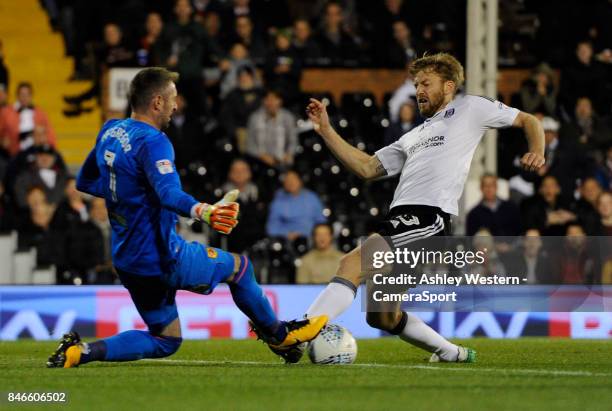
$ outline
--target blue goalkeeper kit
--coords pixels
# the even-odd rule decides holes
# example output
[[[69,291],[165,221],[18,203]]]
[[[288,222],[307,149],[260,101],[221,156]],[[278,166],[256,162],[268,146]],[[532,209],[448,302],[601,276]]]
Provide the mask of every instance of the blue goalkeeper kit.
[[[139,312],[149,329],[149,333],[138,331],[130,331],[90,344],[91,352],[83,356],[82,363],[95,360],[120,361],[166,356],[174,353],[180,344],[180,340],[159,336],[160,332],[178,317],[175,296],[178,288],[208,295],[218,283],[228,279],[234,271],[234,256],[228,252],[193,242],[187,242],[176,233],[177,215],[190,216],[192,208],[199,202],[183,191],[174,162],[174,151],[167,135],[146,123],[132,119],[105,122],[96,140],[96,145],[87,158],[77,178],[77,190],[105,199],[112,228],[112,251],[113,261],[123,285],[127,288]],[[256,324],[275,333],[283,330],[263,292],[256,281],[251,262],[245,257],[241,257],[239,268],[229,286],[237,306]]]
[[[117,268],[139,275],[160,275],[171,270],[176,262],[176,256],[184,241],[176,234],[177,214],[189,216],[192,208],[198,201],[182,191],[178,174],[174,168],[174,153],[172,145],[164,133],[145,123],[129,119],[107,121],[96,140],[96,147],[85,161],[78,180],[78,189],[96,196],[105,198],[112,227],[112,251],[114,264]]]

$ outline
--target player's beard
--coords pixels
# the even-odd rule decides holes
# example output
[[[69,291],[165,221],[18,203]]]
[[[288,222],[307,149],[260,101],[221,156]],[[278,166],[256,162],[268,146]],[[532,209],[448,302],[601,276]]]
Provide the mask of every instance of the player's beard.
[[[171,118],[173,113],[171,112],[170,114],[166,115],[162,118],[161,124],[161,128],[162,130],[168,128],[169,124],[170,124]]]
[[[424,117],[428,118],[432,116],[439,110],[442,105],[444,101],[444,95],[443,91],[438,93],[432,94],[426,98],[427,101],[422,103],[419,98],[417,98],[418,106],[420,114]]]

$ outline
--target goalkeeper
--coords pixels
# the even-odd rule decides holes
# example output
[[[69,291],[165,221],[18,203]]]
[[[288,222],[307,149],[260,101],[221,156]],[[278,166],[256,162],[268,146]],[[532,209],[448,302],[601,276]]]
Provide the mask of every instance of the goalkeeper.
[[[148,331],[130,330],[92,343],[83,343],[76,331],[64,335],[57,349],[48,359],[47,366],[68,368],[93,361],[125,361],[169,356],[177,351],[182,341],[180,324],[175,298],[177,289],[209,295],[220,282],[227,283],[237,306],[250,320],[256,332],[277,354],[284,355],[292,345],[315,338],[328,319],[324,316],[291,322],[279,321],[264,293],[256,282],[252,265],[248,258],[194,242],[188,243],[175,232],[178,214],[204,221],[218,232],[229,234],[238,222],[239,205],[235,202],[237,191],[230,192],[219,202],[213,205],[199,202],[183,191],[174,164],[174,151],[168,138],[161,130],[167,126],[176,108],[176,81],[179,75],[162,68],[148,68],[140,71],[130,84],[129,99],[132,110],[131,118],[106,122],[99,134],[94,148],[85,161],[77,180],[79,190],[105,199],[112,228],[112,248],[113,262],[122,284],[127,288],[139,313],[148,327]]]

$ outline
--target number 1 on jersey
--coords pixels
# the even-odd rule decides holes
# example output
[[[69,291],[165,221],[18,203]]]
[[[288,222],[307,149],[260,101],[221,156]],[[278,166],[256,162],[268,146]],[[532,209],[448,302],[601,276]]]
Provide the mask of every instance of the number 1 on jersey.
[[[116,176],[114,168],[115,153],[105,149],[104,155],[104,159],[106,163],[109,168],[109,188],[111,193],[112,201],[117,202],[118,200],[116,190]]]

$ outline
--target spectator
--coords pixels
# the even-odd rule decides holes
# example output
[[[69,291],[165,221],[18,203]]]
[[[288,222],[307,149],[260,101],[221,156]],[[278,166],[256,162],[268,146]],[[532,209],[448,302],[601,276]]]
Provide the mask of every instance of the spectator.
[[[529,113],[540,112],[547,116],[555,116],[557,108],[557,90],[554,81],[554,73],[548,64],[542,63],[535,68],[531,77],[523,83],[520,92],[521,105],[523,110]]]
[[[276,33],[275,42],[275,48],[267,55],[264,70],[264,78],[267,86],[277,90],[282,90],[283,99],[287,106],[291,106],[297,99],[299,95],[299,89],[302,70],[300,61],[295,52],[291,47],[290,33],[286,31],[280,31]]]
[[[484,228],[477,231],[472,239],[474,252],[484,252],[484,260],[482,264],[475,264],[469,268],[471,268],[472,272],[476,272],[484,276],[506,276],[506,269],[500,255],[497,250],[495,239],[489,230]]]
[[[137,53],[138,66],[149,66],[158,64],[157,59],[153,52],[156,43],[161,35],[163,28],[163,21],[160,14],[156,12],[151,12],[147,14],[145,22],[145,32],[140,41],[140,47]]]
[[[296,120],[290,112],[282,107],[282,98],[278,92],[269,89],[263,100],[263,106],[256,111],[250,116],[248,121],[247,144],[246,150],[248,154],[260,160],[270,167],[284,167],[292,165],[297,144],[297,137]]]
[[[547,251],[543,246],[542,239],[540,233],[537,229],[528,229],[523,236],[519,249],[506,254],[503,259],[509,275],[520,276],[527,277],[527,284],[555,284],[557,279],[552,269],[549,255]]]
[[[174,146],[176,158],[175,162],[178,169],[186,169],[190,163],[202,159],[207,150],[207,143],[206,136],[204,132],[204,125],[198,113],[192,110],[181,91],[177,96],[176,102],[177,108],[171,119],[170,123],[165,131]]]
[[[317,43],[321,51],[321,55],[329,65],[336,66],[357,66],[359,58],[359,52],[357,44],[353,36],[343,28],[344,21],[343,12],[341,5],[335,2],[329,2],[326,6],[323,20],[323,24],[316,38]]]
[[[251,7],[250,0],[231,0],[227,3],[230,3],[229,7],[225,9],[223,26],[228,27],[234,27],[237,21],[241,17],[246,17],[252,22],[258,23],[260,20],[255,13],[255,9]]]
[[[18,248],[23,249],[36,248],[37,254],[37,266],[47,266],[55,263],[57,252],[57,243],[50,228],[50,224],[54,213],[54,206],[47,201],[43,189],[35,186],[30,188],[26,195],[26,209],[24,209],[18,222]]]
[[[608,236],[612,236],[612,193],[606,191],[601,193],[598,199],[597,204],[597,210],[599,214],[600,218],[601,226],[601,230],[600,235]]]
[[[600,265],[595,255],[590,248],[588,242],[584,229],[579,223],[572,223],[567,226],[566,232],[566,236],[563,247],[558,251],[554,261],[559,265],[553,268],[553,272],[559,272],[560,284],[595,284],[601,282],[600,273],[601,275]]]
[[[266,228],[268,236],[277,237],[282,237],[292,241],[300,237],[307,237],[312,231],[315,224],[325,222],[322,203],[314,192],[304,188],[302,181],[297,172],[290,170],[284,174],[283,188],[277,191],[271,204]]]
[[[55,211],[51,225],[56,231],[63,231],[68,229],[77,222],[86,222],[89,218],[87,207],[83,197],[83,194],[76,189],[76,179],[71,176],[66,179],[66,183],[64,193],[64,197],[57,207]]]
[[[241,159],[236,159],[231,163],[226,183],[222,187],[223,192],[227,192],[234,189],[238,189],[240,193],[238,200],[241,206],[241,214],[240,218],[241,222],[234,230],[232,236],[228,236],[228,248],[234,249],[238,252],[242,252],[252,245],[258,240],[264,237],[264,225],[262,217],[265,213],[266,205],[261,200],[258,188],[252,181],[252,175],[250,167],[248,163]]]
[[[47,202],[55,206],[60,202],[63,197],[65,187],[68,177],[65,171],[61,170],[57,164],[57,159],[53,148],[49,144],[36,147],[34,151],[35,157],[33,166],[28,170],[22,172],[17,176],[14,189],[17,206],[24,209],[27,205],[27,200],[28,194],[33,187],[40,187],[45,194]]]
[[[6,116],[11,114],[8,113],[11,109],[8,103],[7,87],[3,84],[0,84],[0,152],[9,155],[9,152],[11,144],[10,134],[18,134],[18,131],[12,132],[6,129]]]
[[[240,16],[236,18],[235,25],[235,37],[234,41],[242,44],[247,48],[249,56],[257,65],[261,65],[264,63],[267,52],[267,48],[265,43],[254,31],[252,19],[247,16]]]
[[[308,21],[304,19],[296,19],[293,25],[293,37],[292,46],[297,56],[304,66],[309,66],[316,65],[321,56],[321,52],[316,42],[312,36],[312,30]]]
[[[603,151],[612,141],[612,131],[605,120],[601,118],[594,112],[591,100],[587,97],[581,97],[576,100],[575,114],[575,118],[561,129],[562,136],[576,142],[588,152],[591,158],[601,164],[603,161]]]
[[[563,104],[567,113],[571,112],[576,105],[578,98],[584,96],[588,97],[593,103],[596,108],[601,108],[605,99],[603,92],[607,83],[606,75],[604,67],[598,62],[593,59],[593,45],[588,41],[581,41],[577,44],[576,51],[576,60],[562,71],[560,96],[563,96]]]
[[[521,214],[524,229],[537,228],[542,235],[547,236],[562,236],[565,232],[565,225],[576,220],[576,215],[570,211],[570,205],[565,202],[561,196],[561,190],[557,180],[552,174],[544,177],[540,185],[538,193],[534,196],[526,199],[521,203]]]
[[[104,41],[102,45],[96,49],[96,72],[94,76],[94,83],[87,91],[75,96],[64,96],[64,101],[72,106],[64,110],[64,114],[69,117],[73,116],[77,116],[89,110],[87,110],[80,106],[84,102],[95,98],[100,99],[102,90],[101,86],[102,78],[106,69],[116,67],[134,66],[136,62],[136,57],[134,51],[126,45],[121,27],[114,23],[106,23],[103,29]]]
[[[219,17],[218,13],[222,12],[224,9],[224,5],[218,0],[196,0],[192,2],[194,9],[195,14],[194,18],[197,22],[201,22],[205,20],[210,14],[214,14]]]
[[[466,235],[472,236],[481,229],[486,228],[493,236],[515,236],[519,234],[521,224],[519,210],[512,202],[501,200],[497,195],[497,178],[495,175],[486,173],[481,178],[480,187],[482,195],[482,201],[468,213],[466,221]]]
[[[94,269],[97,276],[97,282],[102,283],[109,283],[116,282],[116,276],[113,271],[112,258],[112,252],[111,227],[104,199],[93,197],[90,203],[90,222],[98,229],[99,235],[101,256],[101,261]]]
[[[587,174],[588,163],[585,154],[577,144],[571,140],[559,138],[559,123],[553,119],[548,117],[543,117],[542,123],[545,133],[545,153],[546,163],[538,172],[539,176],[549,175],[553,175],[559,183],[561,188],[561,192],[568,200],[572,198],[576,185],[577,180]],[[532,175],[528,175],[526,179],[533,179]]]
[[[597,201],[602,192],[602,189],[598,181],[592,177],[588,177],[582,181],[582,183],[579,188],[580,197],[578,199],[573,205],[573,210],[577,217],[577,218],[587,235],[598,235],[601,230],[600,221],[600,217],[597,211]]]
[[[608,190],[612,190],[612,143],[605,151],[605,157],[602,165],[597,168],[595,175],[602,186]]]
[[[398,140],[402,136],[411,130],[417,125],[415,104],[413,100],[411,99],[402,104],[399,111],[399,120],[391,123],[385,131],[384,141],[384,145],[388,145]]]
[[[56,137],[45,112],[41,109],[33,104],[33,89],[31,83],[23,82],[17,86],[17,100],[12,109],[3,111],[4,117],[3,121],[5,130],[5,135],[10,141],[9,149],[12,155],[33,145],[33,134],[36,126],[42,126],[46,129],[49,143],[52,147],[56,145]]]
[[[74,177],[69,177],[66,183],[64,200],[58,205],[49,226],[54,231],[54,240],[58,245],[58,254],[55,260],[57,265],[58,283],[71,283],[72,275],[79,273],[83,274],[86,269],[80,262],[96,255],[99,249],[99,244],[93,243],[91,238],[86,235],[87,229],[86,223],[89,218],[87,207],[82,194],[76,188],[76,181]]]
[[[6,116],[10,116],[11,109],[7,103],[7,96],[5,84],[0,84],[0,180],[3,181],[7,166],[11,156],[11,135],[17,135],[19,131],[7,129]]]
[[[219,56],[221,56],[223,50],[225,50],[228,44],[228,36],[225,29],[223,30],[221,18],[218,12],[210,11],[204,15],[202,24],[211,44],[214,49],[219,51]],[[205,57],[205,67],[208,67],[208,61]]]
[[[9,72],[4,62],[4,58],[3,45],[1,38],[0,41],[0,85],[3,85],[7,90],[9,86]]]
[[[396,90],[394,92],[388,103],[389,109],[389,113],[391,122],[395,122],[398,121],[400,109],[402,105],[410,100],[416,101],[416,90],[414,86],[414,82],[407,70],[406,72],[407,76],[403,84]]]
[[[393,36],[391,42],[380,49],[385,51],[384,64],[385,67],[394,68],[405,68],[419,53],[418,48],[414,41],[410,27],[403,21],[399,20],[394,22],[392,26],[393,30]]]
[[[303,284],[319,284],[328,283],[338,269],[339,263],[344,253],[337,250],[333,243],[333,236],[332,227],[328,224],[321,223],[316,225],[313,230],[312,240],[314,245],[313,249],[303,256],[297,270],[296,277],[296,283]]]
[[[199,113],[203,112],[205,107],[205,93],[202,77],[202,64],[204,57],[214,52],[202,26],[192,19],[193,10],[189,0],[177,0],[174,7],[175,21],[166,24],[155,47],[155,52],[160,63],[170,69],[180,73],[179,86],[192,108]]]
[[[36,126],[33,135],[33,145],[22,151],[21,151],[13,158],[8,171],[8,180],[14,180],[17,175],[29,169],[35,165],[36,153],[41,146],[50,146],[56,158],[56,162],[55,164],[61,171],[67,171],[67,167],[61,153],[51,146],[48,138],[47,131],[44,126]]]
[[[363,10],[363,13],[367,13],[368,21],[371,21],[372,26],[370,30],[374,38],[374,44],[383,49],[387,47],[393,40],[393,24],[398,21],[402,21],[412,29],[414,29],[417,36],[421,31],[422,27],[416,25],[420,22],[424,21],[421,7],[410,7],[410,2],[402,0],[385,0],[376,2],[363,2],[368,3],[369,9]]]
[[[253,68],[249,66],[242,66],[238,72],[238,86],[230,92],[222,103],[220,115],[221,122],[227,134],[235,139],[240,152],[244,152],[246,148],[246,142],[247,134],[246,129],[249,116],[262,105],[263,91],[256,83]]]
[[[255,74],[256,72],[256,68],[248,53],[248,51],[244,45],[240,43],[235,43],[230,50],[229,59],[224,59],[218,64],[223,75],[220,86],[220,98],[224,99],[238,86],[239,80],[239,73],[245,68],[250,70],[253,74],[253,78],[256,85],[260,84]]]
[[[0,233],[5,233],[10,231],[14,228],[15,222],[15,215],[5,192],[4,185],[0,179]]]

